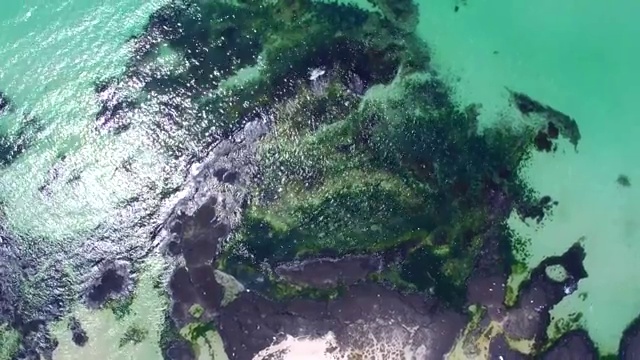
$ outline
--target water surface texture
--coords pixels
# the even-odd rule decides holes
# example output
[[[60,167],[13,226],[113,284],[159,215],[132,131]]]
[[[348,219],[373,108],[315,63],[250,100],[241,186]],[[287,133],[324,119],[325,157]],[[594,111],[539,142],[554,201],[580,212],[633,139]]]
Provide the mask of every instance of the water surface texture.
[[[107,359],[250,359],[349,358],[493,358],[524,355],[553,359],[571,353],[581,359],[639,356],[640,283],[636,280],[640,253],[640,124],[636,106],[640,93],[639,3],[626,0],[541,0],[533,2],[457,0],[315,2],[304,0],[261,1],[171,0],[4,1],[0,13],[0,262],[0,358]]]

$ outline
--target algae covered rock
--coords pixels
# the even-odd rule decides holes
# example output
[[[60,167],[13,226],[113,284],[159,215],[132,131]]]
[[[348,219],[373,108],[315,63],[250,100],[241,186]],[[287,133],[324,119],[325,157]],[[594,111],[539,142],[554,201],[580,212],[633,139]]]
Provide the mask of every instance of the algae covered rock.
[[[464,304],[486,301],[483,285],[495,279],[498,284],[512,264],[510,236],[503,222],[514,210],[522,216],[544,217],[553,201],[535,195],[518,174],[533,149],[548,150],[547,140],[561,134],[576,142],[580,135],[572,119],[521,94],[514,94],[514,102],[523,114],[536,117],[532,127],[516,130],[508,121],[480,131],[477,107],[455,103],[449,89],[430,67],[428,47],[415,33],[419,8],[414,1],[372,0],[374,12],[351,5],[304,0],[252,1],[183,0],[169,2],[151,15],[143,32],[131,39],[133,55],[121,77],[97,81],[95,92],[100,107],[95,115],[98,128],[115,136],[135,127],[162,152],[182,163],[178,169],[190,168],[180,198],[139,248],[146,255],[159,247],[172,262],[167,285],[171,299],[160,346],[165,358],[196,358],[193,341],[218,328],[228,350],[238,350],[231,358],[254,354],[283,330],[300,336],[333,330],[365,354],[371,343],[356,343],[368,329],[355,323],[363,320],[383,339],[389,331],[414,344],[416,349],[439,359],[448,351],[465,322]],[[83,278],[80,296],[92,309],[110,305],[116,314],[126,314],[135,282],[135,256],[116,256],[110,247],[99,254],[83,254],[95,269]],[[38,316],[19,324],[14,310],[19,304],[16,279],[4,277],[0,279],[2,320],[23,333],[23,350],[47,354],[55,344]],[[35,303],[58,317],[67,303],[51,306],[57,298],[44,294]],[[131,327],[123,338],[122,346],[143,340],[145,329]],[[411,334],[401,324],[379,325],[376,319],[394,320],[396,309],[405,326],[429,325]],[[544,288],[553,295],[547,306],[562,297],[558,286]],[[0,155],[15,159],[14,148],[0,144]],[[13,253],[0,269],[21,267]],[[485,264],[494,265],[477,279],[470,276]],[[78,325],[78,344],[86,342]],[[241,349],[246,339],[255,347]],[[436,343],[430,347],[421,346],[428,340]]]
[[[246,210],[242,224],[228,250],[232,252],[225,266],[231,266],[234,261],[275,267],[283,263],[327,256],[386,254],[386,264],[399,263],[400,277],[422,290],[437,288],[440,295],[459,300],[485,235],[498,216],[504,218],[509,210],[530,202],[530,191],[515,175],[529,152],[528,133],[519,133],[509,128],[489,129],[480,135],[475,112],[459,108],[448,99],[448,90],[432,76],[417,74],[397,78],[392,85],[382,85],[386,96],[368,95],[360,99],[333,78],[329,78],[324,92],[318,93],[303,85],[296,96],[275,107],[272,115],[275,129],[260,142],[257,158],[263,174],[256,184],[253,198]]]

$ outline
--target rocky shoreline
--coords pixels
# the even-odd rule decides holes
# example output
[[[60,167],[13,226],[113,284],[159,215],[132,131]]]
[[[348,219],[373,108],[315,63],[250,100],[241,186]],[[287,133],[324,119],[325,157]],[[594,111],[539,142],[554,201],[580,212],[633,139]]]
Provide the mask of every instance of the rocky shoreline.
[[[587,255],[579,242],[558,256],[549,257],[536,266],[515,294],[515,303],[507,305],[509,275],[518,264],[514,254],[522,251],[505,223],[511,214],[541,222],[551,214],[555,201],[534,192],[518,174],[533,151],[554,151],[559,140],[578,146],[581,137],[576,120],[521,93],[509,90],[515,111],[507,122],[479,133],[477,106],[455,104],[448,88],[429,65],[428,46],[414,33],[418,16],[414,1],[370,0],[377,11],[367,11],[354,6],[298,0],[268,3],[189,0],[172,2],[153,13],[143,32],[130,40],[134,53],[122,77],[98,81],[95,88],[99,108],[94,130],[113,137],[135,128],[142,129],[162,153],[179,160],[174,171],[185,171],[185,182],[166,213],[154,212],[143,244],[120,246],[119,239],[135,232],[128,228],[106,240],[98,233],[76,248],[39,249],[34,243],[3,230],[0,236],[0,327],[0,340],[12,337],[12,359],[50,359],[57,344],[47,327],[67,314],[71,305],[80,302],[94,310],[130,300],[136,286],[138,266],[151,252],[163,255],[170,265],[165,278],[158,281],[169,300],[159,346],[165,359],[197,359],[196,340],[214,332],[220,336],[230,360],[287,359],[287,340],[294,339],[328,339],[324,351],[326,358],[369,358],[373,353],[400,359],[408,351],[417,359],[467,358],[508,359],[594,359],[602,357],[584,330],[568,329],[556,339],[547,339],[551,308],[578,289],[587,272],[582,264]],[[633,359],[640,355],[640,326],[636,320],[624,334],[618,354],[622,359]],[[69,323],[70,338],[80,347],[94,340],[76,319]],[[70,254],[75,277],[55,259]],[[12,107],[5,94],[0,92],[0,117]],[[546,270],[551,267],[562,268],[564,278],[551,278]],[[164,60],[173,56],[185,61],[167,69]],[[137,112],[151,113],[150,122],[135,122]],[[516,128],[510,122],[515,117],[527,126]],[[34,294],[33,283],[44,290]]]

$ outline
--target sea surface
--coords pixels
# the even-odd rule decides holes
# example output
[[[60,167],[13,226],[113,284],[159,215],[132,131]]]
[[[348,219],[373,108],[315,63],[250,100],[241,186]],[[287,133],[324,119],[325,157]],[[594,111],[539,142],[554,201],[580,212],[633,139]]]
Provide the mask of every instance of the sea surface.
[[[435,66],[455,87],[461,102],[483,104],[482,120],[490,122],[508,105],[506,88],[521,91],[577,119],[583,137],[577,151],[567,142],[554,154],[536,154],[525,172],[536,189],[560,202],[552,217],[542,224],[524,224],[514,219],[510,226],[530,241],[531,256],[526,260],[533,266],[550,254],[559,254],[581,238],[587,254],[585,265],[590,276],[579,284],[579,290],[553,309],[558,318],[581,311],[583,324],[603,352],[615,352],[622,331],[640,312],[640,260],[640,115],[637,104],[640,97],[640,22],[640,2],[629,0],[544,0],[521,2],[502,0],[421,0],[419,31],[432,47]],[[141,221],[136,214],[150,212],[160,206],[157,195],[165,188],[179,185],[184,177],[166,169],[175,168],[175,160],[161,153],[147,129],[137,127],[118,135],[95,132],[95,115],[99,107],[94,90],[95,83],[121,73],[131,52],[125,41],[141,30],[150,13],[164,4],[165,0],[5,0],[0,7],[0,90],[9,96],[19,111],[3,118],[0,131],[10,135],[21,124],[35,118],[40,126],[32,133],[32,145],[10,165],[0,170],[0,200],[3,216],[12,231],[53,244],[81,241],[96,231],[109,231],[109,224]],[[110,318],[96,316],[87,331],[108,332]],[[76,354],[63,343],[57,358],[81,358],[90,354]],[[147,196],[140,209],[123,206],[129,199]],[[151,295],[150,321],[159,321],[155,302]],[[631,186],[621,186],[616,180],[621,174],[628,178]],[[68,180],[47,186],[52,177],[63,177]],[[64,169],[52,170],[62,157],[67,165]],[[143,355],[152,359],[158,354],[151,348]],[[128,241],[136,242],[137,233],[130,233]],[[126,164],[131,170],[121,171]]]

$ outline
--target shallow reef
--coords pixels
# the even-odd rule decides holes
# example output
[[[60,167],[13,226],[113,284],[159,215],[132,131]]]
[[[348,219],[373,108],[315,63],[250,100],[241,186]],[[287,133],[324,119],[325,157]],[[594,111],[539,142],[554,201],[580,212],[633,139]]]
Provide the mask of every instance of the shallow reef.
[[[32,116],[16,109],[16,104],[4,92],[0,91],[0,121],[5,122],[0,129],[0,168],[10,165],[12,163],[33,144],[34,138],[42,129],[42,125],[40,121]],[[12,126],[6,126],[6,123],[12,124]],[[10,120],[5,118],[11,117]]]
[[[45,328],[78,301],[91,308],[109,308],[124,318],[136,281],[137,262],[157,250],[171,263],[163,283],[170,299],[159,346],[165,359],[195,359],[203,350],[196,342],[217,332],[230,359],[251,360],[290,337],[321,338],[333,333],[333,355],[364,359],[373,351],[395,357],[408,348],[421,360],[472,354],[494,359],[597,358],[597,351],[584,331],[575,329],[547,339],[551,308],[578,288],[580,280],[588,276],[582,264],[586,254],[579,241],[564,253],[541,261],[517,291],[514,304],[506,305],[507,281],[521,249],[505,222],[512,214],[541,223],[552,211],[555,201],[531,189],[520,173],[533,151],[553,151],[558,141],[567,140],[577,148],[581,137],[576,120],[519,92],[509,91],[515,111],[488,128],[479,127],[479,106],[456,104],[449,88],[430,66],[428,45],[415,34],[419,9],[414,1],[370,0],[375,12],[350,5],[307,0],[259,1],[174,0],[152,14],[142,33],[129,39],[133,54],[121,77],[96,81],[97,111],[95,129],[113,137],[138,126],[161,152],[185,162],[174,171],[184,171],[185,183],[149,233],[121,230],[120,239],[132,234],[148,236],[130,254],[96,234],[70,254],[85,257],[74,264],[81,279],[66,280],[65,269],[55,269],[43,284],[59,293],[46,293],[24,303],[20,288],[39,279],[21,263],[31,261],[15,240],[0,242],[0,337],[5,336],[4,322],[16,344],[15,357],[25,359],[49,356],[56,343]],[[631,354],[640,342],[636,324],[625,335],[620,354]],[[146,336],[142,328],[130,328],[121,344],[132,347]],[[78,322],[68,326],[78,347],[90,341]],[[564,268],[565,278],[550,278],[547,267]],[[25,311],[43,303],[41,311]]]

